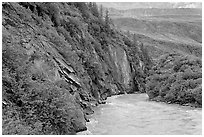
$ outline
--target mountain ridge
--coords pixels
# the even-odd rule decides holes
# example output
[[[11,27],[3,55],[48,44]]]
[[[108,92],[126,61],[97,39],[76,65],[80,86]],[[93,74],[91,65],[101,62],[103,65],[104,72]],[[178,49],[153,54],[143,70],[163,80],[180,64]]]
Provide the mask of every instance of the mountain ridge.
[[[114,8],[120,10],[124,10],[138,8],[147,8],[145,9],[152,8],[170,8],[168,9],[173,8],[197,8],[201,9],[202,7],[202,3],[198,2],[97,2],[98,5],[102,5],[107,8]]]

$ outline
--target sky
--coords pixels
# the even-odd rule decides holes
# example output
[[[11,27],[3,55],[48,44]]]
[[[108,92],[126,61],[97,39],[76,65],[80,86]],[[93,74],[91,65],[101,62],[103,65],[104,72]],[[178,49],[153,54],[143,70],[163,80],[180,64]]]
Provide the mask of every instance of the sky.
[[[101,4],[105,7],[109,8],[113,8],[121,10],[124,10],[138,8],[202,8],[202,3],[196,2],[170,2],[172,3],[168,2],[97,2],[97,4],[101,5]]]

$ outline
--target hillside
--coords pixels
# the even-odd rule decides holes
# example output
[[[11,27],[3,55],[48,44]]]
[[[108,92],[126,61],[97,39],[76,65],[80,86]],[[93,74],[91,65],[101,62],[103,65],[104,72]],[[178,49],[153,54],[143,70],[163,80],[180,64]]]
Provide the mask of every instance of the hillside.
[[[124,12],[125,17],[121,17],[113,15],[112,17],[113,21],[117,28],[119,28],[123,31],[127,32],[128,31],[131,33],[136,35],[137,39],[141,41],[150,49],[156,49],[153,51],[158,51],[159,53],[151,54],[156,58],[161,55],[161,50],[164,53],[171,53],[176,51],[182,54],[192,55],[197,57],[201,57],[202,53],[201,54],[202,42],[202,18],[200,15],[200,10],[196,9],[165,9],[167,10],[159,9],[147,9],[151,15],[143,15],[142,11],[138,12],[130,12],[133,10],[123,11],[120,12]],[[129,15],[127,14],[132,13]]]
[[[113,95],[138,92],[145,92],[145,79],[148,75],[148,72],[151,67],[151,61],[142,43],[136,45],[126,36],[115,29],[109,22],[109,18],[103,19],[97,10],[96,4],[78,3],[54,3],[20,2],[18,3],[2,3],[2,99],[2,130],[3,134],[32,134],[36,135],[53,134],[74,134],[78,132],[86,130],[86,122],[89,121],[87,116],[93,113],[92,107],[105,102],[106,98]]]
[[[123,10],[117,10],[113,8],[112,7],[111,14],[112,18],[115,18],[120,17],[118,18],[125,17],[141,17],[148,16],[146,17],[157,16],[162,16],[171,15],[190,16],[188,15],[201,16],[202,14],[202,9],[198,8],[165,8],[159,7],[161,8],[138,8]]]

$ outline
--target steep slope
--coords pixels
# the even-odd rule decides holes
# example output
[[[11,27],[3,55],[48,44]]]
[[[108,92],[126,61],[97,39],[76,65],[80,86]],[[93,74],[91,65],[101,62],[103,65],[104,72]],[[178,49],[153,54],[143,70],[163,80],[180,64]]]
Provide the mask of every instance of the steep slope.
[[[2,3],[2,65],[3,112],[3,134],[74,134],[80,131],[86,130],[87,115],[94,113],[91,107],[102,103],[109,96],[117,94],[140,92],[145,92],[145,78],[148,74],[151,63],[151,59],[148,57],[147,53],[142,44],[135,45],[124,35],[113,28],[111,24],[107,24],[97,13],[93,7],[89,7],[84,3],[23,3]]]

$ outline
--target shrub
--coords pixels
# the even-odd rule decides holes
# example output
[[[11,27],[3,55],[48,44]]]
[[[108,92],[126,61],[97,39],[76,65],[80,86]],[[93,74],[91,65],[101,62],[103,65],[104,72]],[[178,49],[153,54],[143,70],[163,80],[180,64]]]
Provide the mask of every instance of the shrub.
[[[173,92],[169,91],[164,97],[165,101],[170,103],[174,103],[176,100],[176,96]]]
[[[182,77],[184,80],[191,79],[195,79],[202,78],[202,73],[200,72],[193,72],[192,70],[188,69],[186,71],[182,73]]]
[[[149,99],[152,99],[158,96],[159,96],[159,90],[156,86],[156,88],[153,89],[155,90],[148,90],[147,93],[149,97]]]
[[[202,105],[202,85],[199,86],[191,91],[193,95],[194,98],[198,104]]]
[[[18,108],[14,106],[5,108],[1,111],[3,112],[2,119],[2,134],[5,135],[38,135],[42,134],[41,128],[42,130],[42,124],[41,122],[37,122],[32,126],[28,125],[23,121],[21,120],[19,115]]]
[[[91,26],[93,30],[95,33],[95,34],[99,34],[100,32],[100,26],[94,23],[91,25]]]
[[[161,97],[164,97],[170,89],[170,84],[167,84],[163,86],[160,91],[159,94]]]
[[[149,95],[150,99],[158,97],[163,97],[164,101],[172,103],[186,104],[187,103],[194,103],[201,104],[201,98],[202,90],[200,86],[202,83],[202,74],[201,69],[199,64],[200,62],[195,59],[189,59],[188,57],[184,57],[180,55],[167,55],[162,57],[158,63],[154,68],[155,73],[147,78],[148,82],[146,85],[147,87],[147,94]],[[166,68],[167,64],[173,64],[168,67],[167,66]],[[157,73],[159,74],[154,74]]]

